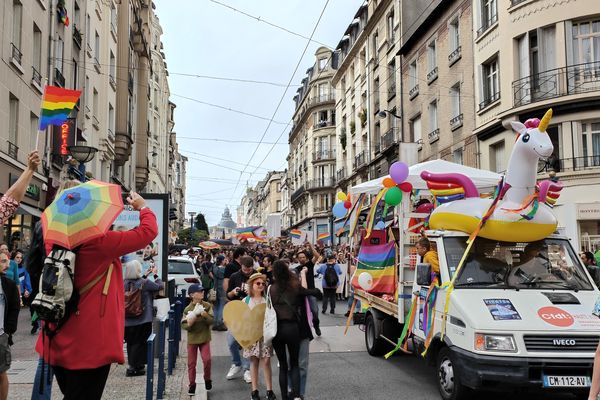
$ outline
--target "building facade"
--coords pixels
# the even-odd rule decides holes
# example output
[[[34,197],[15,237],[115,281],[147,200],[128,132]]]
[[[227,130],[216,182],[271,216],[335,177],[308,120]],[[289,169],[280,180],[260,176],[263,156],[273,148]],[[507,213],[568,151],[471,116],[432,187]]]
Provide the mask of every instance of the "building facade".
[[[302,81],[302,85],[294,96],[295,110],[293,117],[293,126],[289,136],[289,150],[287,187],[291,193],[290,202],[293,213],[290,227],[321,232],[329,231],[330,218],[335,192],[335,162],[338,144],[335,133],[336,120],[335,95],[331,83],[331,79],[335,72],[332,51],[322,46],[315,53],[316,63],[308,69],[307,74]]]
[[[598,101],[600,97],[600,75],[596,72],[600,66],[600,3],[595,1],[513,0],[506,7],[495,0],[473,0],[474,53],[476,109],[475,131],[480,143],[480,164],[482,168],[504,172],[514,141],[514,132],[510,131],[509,122],[542,116],[548,108],[553,107],[554,115],[547,131],[554,145],[554,153],[547,164],[539,166],[539,179],[548,178],[549,173],[555,173],[565,187],[555,209],[561,230],[571,238],[576,249],[592,249],[600,246],[600,218],[598,196],[600,189],[600,121],[598,113]]]

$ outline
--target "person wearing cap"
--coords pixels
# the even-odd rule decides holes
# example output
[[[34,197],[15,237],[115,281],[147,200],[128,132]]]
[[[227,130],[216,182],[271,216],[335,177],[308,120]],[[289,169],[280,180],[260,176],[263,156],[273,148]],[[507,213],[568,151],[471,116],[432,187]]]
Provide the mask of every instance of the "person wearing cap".
[[[342,273],[341,267],[337,264],[335,255],[332,253],[327,254],[327,262],[319,266],[315,272],[317,275],[322,277],[323,298],[322,305],[322,313],[325,314],[327,310],[328,301],[330,306],[330,313],[335,314],[336,296],[337,287],[339,286]],[[331,272],[335,272],[334,276]],[[336,277],[337,275],[337,279],[333,279]]]
[[[211,304],[203,300],[204,298],[204,289],[201,284],[191,284],[188,290],[191,300],[190,304],[184,309],[182,323],[182,328],[187,331],[188,376],[189,382],[188,394],[192,396],[196,393],[196,372],[197,356],[199,351],[203,362],[205,387],[207,391],[212,389],[211,370],[211,353],[210,349],[211,333],[211,326],[213,322],[213,312]]]
[[[259,375],[259,363],[262,368],[267,391],[266,400],[277,400],[272,388],[272,373],[270,360],[273,354],[273,348],[269,345],[265,345],[262,336],[261,339],[249,347],[243,350],[243,356],[250,360],[251,388],[252,386],[251,400],[261,400],[258,389]],[[251,275],[246,283],[248,294],[243,300],[251,310],[256,306],[260,304],[264,304],[266,301],[265,295],[267,282],[266,276],[258,272]]]

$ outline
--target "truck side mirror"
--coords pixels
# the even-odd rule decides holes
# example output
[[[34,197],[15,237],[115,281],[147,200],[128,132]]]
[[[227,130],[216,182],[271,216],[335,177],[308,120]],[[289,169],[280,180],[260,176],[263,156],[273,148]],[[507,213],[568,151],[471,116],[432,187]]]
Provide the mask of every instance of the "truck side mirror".
[[[421,286],[430,286],[431,284],[431,265],[428,263],[418,263],[416,267],[417,271],[417,284]]]

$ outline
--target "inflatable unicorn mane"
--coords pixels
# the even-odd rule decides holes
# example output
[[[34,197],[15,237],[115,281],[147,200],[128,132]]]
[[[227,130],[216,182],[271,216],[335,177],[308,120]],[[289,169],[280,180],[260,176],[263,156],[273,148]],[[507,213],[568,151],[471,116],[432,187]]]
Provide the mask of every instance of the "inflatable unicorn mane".
[[[517,136],[503,181],[499,183],[494,198],[481,198],[473,182],[465,175],[454,173],[436,174],[423,171],[420,176],[432,187],[439,188],[441,184],[447,184],[451,190],[463,193],[462,199],[447,202],[436,207],[430,216],[429,225],[431,229],[445,229],[472,233],[481,228],[477,235],[492,240],[529,242],[540,240],[556,231],[557,221],[551,209],[557,198],[562,187],[559,183],[549,180],[536,184],[537,165],[540,158],[548,158],[553,152],[553,145],[546,131],[552,116],[552,110],[548,109],[541,121],[537,118],[528,120],[524,124],[516,121],[510,123]]]

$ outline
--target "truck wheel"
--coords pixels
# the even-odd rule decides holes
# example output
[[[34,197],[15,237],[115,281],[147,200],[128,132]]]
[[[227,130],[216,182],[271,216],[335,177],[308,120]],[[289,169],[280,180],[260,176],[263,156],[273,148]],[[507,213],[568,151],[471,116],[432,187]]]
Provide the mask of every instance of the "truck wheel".
[[[365,333],[365,341],[368,353],[372,356],[379,356],[383,355],[386,351],[388,346],[384,339],[378,337],[376,333],[376,323],[375,319],[372,314],[368,314],[366,318],[365,326],[366,324]]]
[[[448,347],[442,347],[439,352],[437,357],[436,368],[438,387],[440,394],[444,400],[458,400],[467,399],[470,394],[470,390],[465,386],[461,382],[460,376],[457,372],[451,356],[451,353]]]

